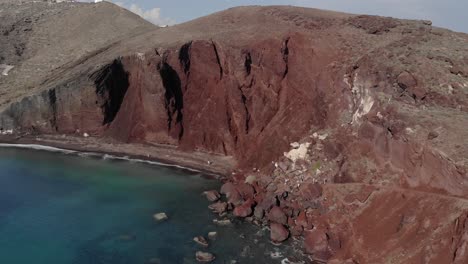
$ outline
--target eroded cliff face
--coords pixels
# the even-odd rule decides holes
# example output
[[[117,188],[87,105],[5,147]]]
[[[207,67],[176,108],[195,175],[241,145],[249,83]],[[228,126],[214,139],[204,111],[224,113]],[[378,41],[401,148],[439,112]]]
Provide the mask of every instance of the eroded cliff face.
[[[468,195],[468,129],[467,36],[434,28],[426,21],[406,21],[389,18],[332,14],[277,7],[261,9],[262,13],[252,30],[247,10],[237,9],[219,14],[212,19],[225,27],[215,35],[193,37],[162,44],[158,42],[143,45],[144,49],[113,60],[83,76],[14,103],[0,115],[0,123],[4,130],[12,130],[16,133],[87,134],[97,138],[112,139],[116,142],[171,145],[188,152],[196,150],[235,157],[238,167],[224,191],[235,214],[254,216],[257,223],[277,228],[286,227],[291,236],[304,237],[304,249],[316,261],[335,263],[466,263]],[[187,28],[203,31],[204,19],[174,29],[183,32]],[[279,23],[277,32],[268,31],[264,21]],[[238,31],[230,25],[244,25],[247,33]],[[160,36],[173,37],[169,29]],[[451,51],[439,47],[450,46]]]
[[[174,144],[191,151],[195,149],[237,157],[242,166],[261,167],[271,163],[293,141],[299,139],[310,130],[312,126],[323,127],[327,123],[328,113],[337,109],[330,110],[326,100],[332,101],[323,90],[333,93],[334,87],[318,87],[332,81],[333,74],[325,71],[335,51],[319,46],[307,46],[302,35],[294,35],[278,40],[265,40],[246,47],[236,48],[210,41],[194,41],[172,49],[162,50],[124,59],[123,63],[129,75],[129,88],[119,112],[107,131],[107,135],[127,141],[152,142]],[[310,74],[304,75],[302,69],[307,67]]]

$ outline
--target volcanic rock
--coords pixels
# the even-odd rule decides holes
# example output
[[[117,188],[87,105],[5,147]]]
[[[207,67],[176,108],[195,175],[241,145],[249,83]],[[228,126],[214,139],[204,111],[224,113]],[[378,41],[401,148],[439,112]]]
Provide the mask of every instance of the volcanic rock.
[[[208,238],[212,240],[215,240],[217,237],[217,232],[209,232],[208,234]]]
[[[211,262],[215,260],[215,256],[211,253],[207,252],[197,251],[196,254],[196,260],[200,262]]]
[[[284,225],[286,225],[288,219],[286,215],[280,207],[276,206],[274,206],[268,213],[268,220],[272,222],[277,223]]]
[[[308,222],[307,218],[306,213],[305,211],[301,211],[295,221],[295,224],[298,226],[302,226],[300,227],[306,228],[308,226]]]
[[[198,236],[193,239],[197,244],[198,244],[204,247],[208,247],[209,245],[206,239],[202,236]]]
[[[286,240],[289,236],[289,232],[287,228],[286,228],[281,224],[275,223],[271,223],[270,226],[270,237],[273,242],[282,242]]]
[[[220,214],[226,212],[227,208],[227,203],[223,202],[219,202],[212,204],[207,207],[215,213]]]
[[[307,231],[305,233],[304,248],[306,253],[313,255],[315,259],[323,261],[325,261],[331,256],[329,251],[328,248],[328,240],[327,235],[324,231],[317,229],[313,229],[315,230]]]
[[[265,214],[265,212],[261,207],[257,206],[256,206],[254,210],[254,215],[256,219],[263,219],[263,218]]]
[[[243,199],[247,200],[248,199],[254,198],[255,191],[251,184],[244,183],[240,183],[236,188]]]
[[[214,218],[213,223],[220,226],[226,226],[231,225],[232,222],[228,219],[223,219],[221,220],[215,219]]]
[[[210,190],[212,191],[207,191],[203,193],[210,202],[215,202],[219,200],[220,199],[220,195],[218,191],[214,190]]]
[[[167,214],[162,212],[163,213],[158,213],[153,215],[153,217],[156,221],[161,222],[167,220],[168,218]]]
[[[237,190],[236,186],[231,182],[226,182],[228,183],[223,184],[220,189],[220,193],[226,195],[227,195],[232,192],[236,192]]]
[[[234,216],[243,218],[247,217],[251,215],[253,211],[252,208],[253,207],[255,203],[253,199],[249,199],[241,205],[235,207],[234,211],[233,212]]]

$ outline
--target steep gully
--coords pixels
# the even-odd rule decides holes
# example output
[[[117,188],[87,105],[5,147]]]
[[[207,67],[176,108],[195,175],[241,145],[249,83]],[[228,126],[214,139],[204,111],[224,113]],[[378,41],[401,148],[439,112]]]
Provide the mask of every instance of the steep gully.
[[[466,220],[467,202],[459,198],[467,195],[465,172],[435,150],[419,142],[405,138],[402,130],[394,129],[390,122],[399,118],[395,105],[386,105],[377,99],[378,90],[372,90],[367,81],[377,78],[364,62],[358,67],[336,67],[340,57],[337,51],[319,42],[314,46],[302,35],[294,34],[280,39],[258,41],[246,47],[236,47],[212,41],[192,41],[179,47],[160,49],[117,59],[88,78],[92,81],[89,85],[73,83],[52,89],[12,105],[1,117],[2,128],[18,130],[28,133],[74,134],[78,131],[85,131],[95,137],[111,138],[125,143],[168,144],[187,151],[197,150],[236,157],[239,166],[225,191],[232,207],[252,210],[247,215],[255,214],[256,224],[278,223],[292,236],[305,237],[305,249],[315,261],[343,263],[383,263],[390,259],[398,263],[465,263],[468,257]],[[287,158],[282,154],[298,147],[293,142],[307,145],[308,153],[298,159]],[[372,232],[381,233],[379,238]],[[434,240],[443,242],[434,245]]]

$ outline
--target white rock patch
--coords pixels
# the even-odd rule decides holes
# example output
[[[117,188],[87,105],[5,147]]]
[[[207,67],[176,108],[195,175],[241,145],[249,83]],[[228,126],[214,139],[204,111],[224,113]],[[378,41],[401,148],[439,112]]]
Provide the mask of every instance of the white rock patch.
[[[369,89],[366,88],[366,83],[361,82],[358,77],[358,73],[356,73],[353,82],[352,93],[354,97],[353,99],[356,109],[353,115],[351,124],[355,124],[359,123],[362,117],[368,114],[371,110],[375,102],[373,98],[370,93]],[[346,82],[349,84],[349,81]]]
[[[144,61],[145,59],[145,54],[143,53],[137,52],[136,54],[137,58],[141,61]]]
[[[0,130],[0,134],[3,135],[9,135],[13,134],[13,130],[9,129],[11,130]]]
[[[292,161],[295,162],[298,160],[302,160],[307,158],[308,154],[308,148],[310,147],[310,143],[302,143],[304,144],[300,144],[299,147],[293,149],[288,152],[285,152],[284,155],[286,157]]]
[[[11,65],[1,64],[0,65],[0,71],[3,73],[0,73],[4,76],[8,76],[8,72],[15,67]]]

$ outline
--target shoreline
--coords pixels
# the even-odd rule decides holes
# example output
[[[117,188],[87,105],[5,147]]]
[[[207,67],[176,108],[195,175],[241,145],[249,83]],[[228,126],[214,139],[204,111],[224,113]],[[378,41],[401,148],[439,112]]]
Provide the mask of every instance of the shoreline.
[[[201,152],[193,152],[187,153],[170,146],[145,145],[141,144],[129,143],[106,142],[98,138],[81,138],[74,136],[60,136],[50,135],[38,137],[16,137],[13,135],[0,135],[0,148],[14,148],[53,152],[84,157],[100,157],[104,159],[141,163],[150,165],[174,168],[194,172],[201,173],[210,178],[218,180],[222,180],[229,176],[234,169],[235,163],[231,157],[222,156]]]
[[[175,168],[192,172],[201,173],[206,174],[213,177],[218,180],[225,176],[213,173],[179,165],[150,160],[141,159],[133,158],[130,156],[117,156],[109,153],[91,152],[85,152],[74,150],[54,147],[45,145],[33,144],[20,144],[4,143],[0,143],[0,148],[12,148],[30,150],[44,151],[48,152],[59,153],[67,155],[73,155],[81,157],[98,157],[104,160],[109,160],[124,161],[132,163],[140,163],[152,165],[157,166]]]

